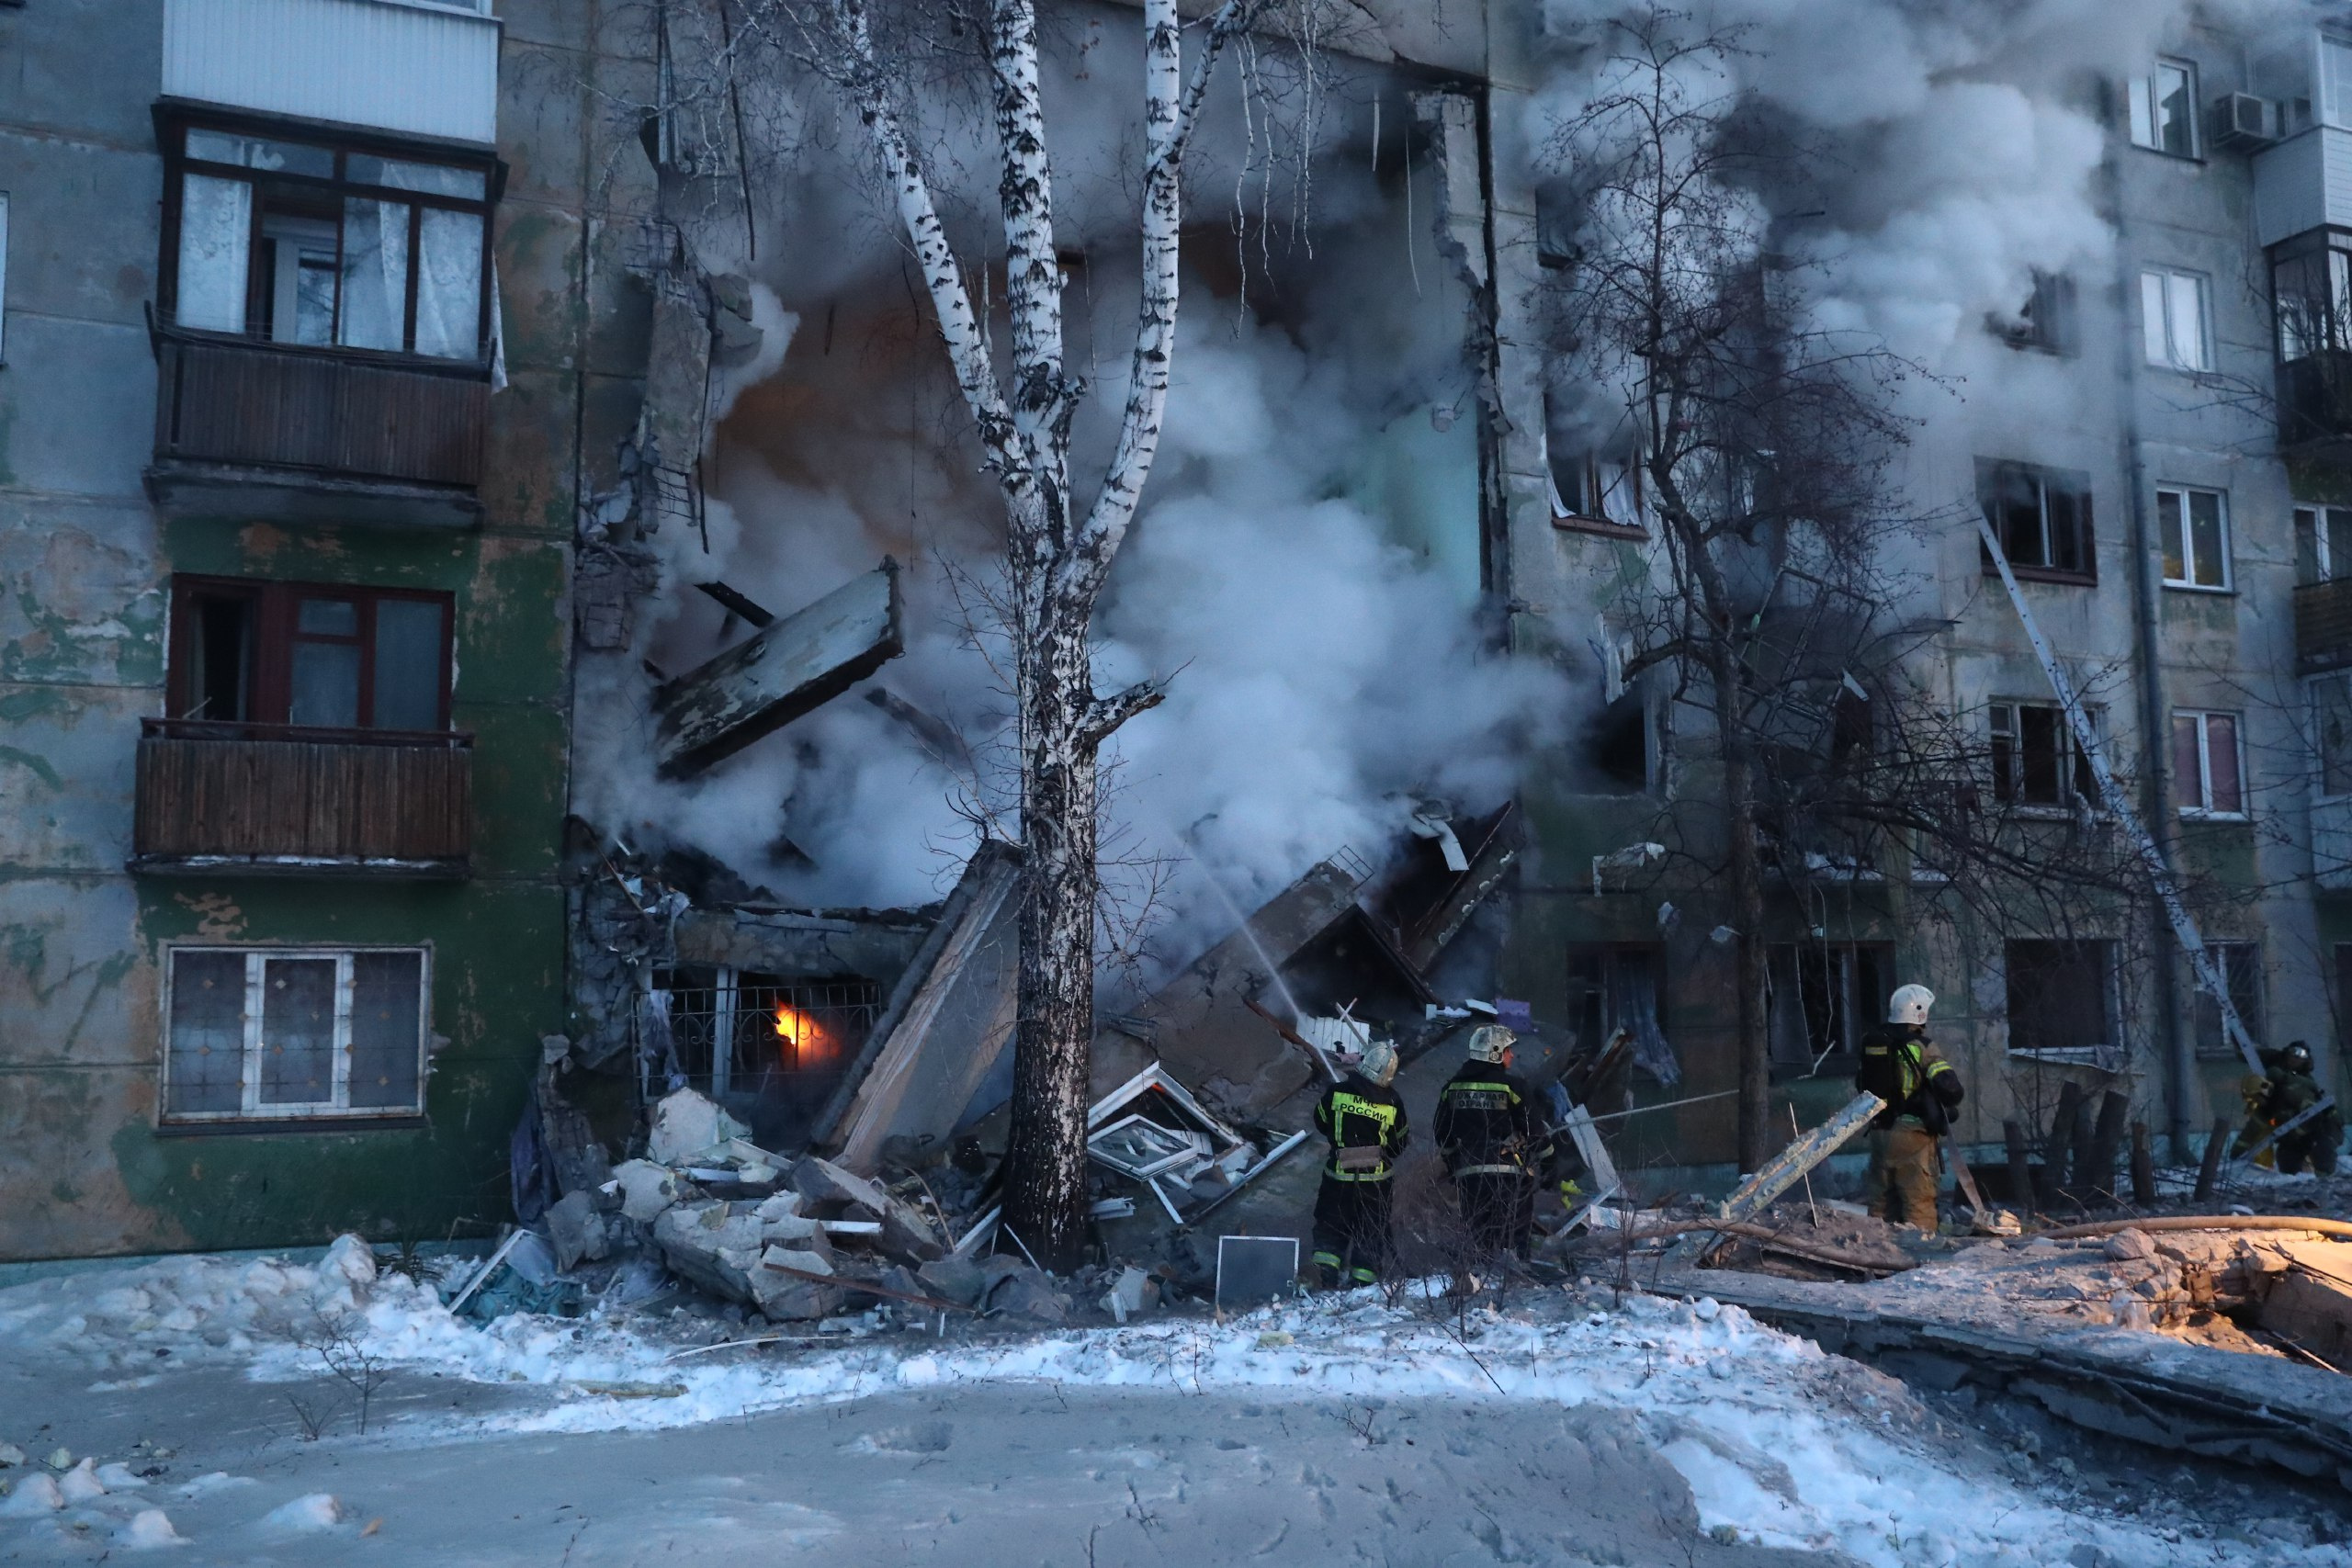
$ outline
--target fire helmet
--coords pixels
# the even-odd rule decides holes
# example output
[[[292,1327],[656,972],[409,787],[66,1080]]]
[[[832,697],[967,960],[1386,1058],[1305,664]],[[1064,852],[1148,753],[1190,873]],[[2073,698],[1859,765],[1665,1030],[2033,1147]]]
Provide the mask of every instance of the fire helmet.
[[[2290,1043],[2286,1046],[2283,1055],[2283,1064],[2290,1073],[2306,1074],[2312,1072],[2313,1059],[2308,1044],[2299,1040]]]
[[[1936,999],[1932,992],[1922,985],[1909,984],[1896,988],[1890,998],[1886,1020],[1891,1023],[1924,1027]]]
[[[1361,1054],[1359,1070],[1365,1078],[1375,1085],[1385,1087],[1396,1077],[1399,1064],[1394,1044],[1391,1041],[1375,1036],[1367,1041]]]
[[[1500,1064],[1515,1043],[1516,1036],[1513,1031],[1502,1025],[1483,1025],[1472,1031],[1468,1044],[1468,1055],[1471,1059],[1490,1064]]]

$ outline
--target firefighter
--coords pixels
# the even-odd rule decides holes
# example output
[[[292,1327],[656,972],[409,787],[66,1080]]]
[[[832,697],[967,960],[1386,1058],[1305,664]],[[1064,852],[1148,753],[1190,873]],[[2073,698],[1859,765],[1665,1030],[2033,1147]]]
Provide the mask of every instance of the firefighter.
[[[1553,1151],[1547,1129],[1537,1119],[1526,1084],[1511,1071],[1515,1034],[1505,1026],[1485,1025],[1471,1032],[1467,1061],[1440,1092],[1434,1132],[1442,1156],[1455,1180],[1462,1215],[1478,1255],[1528,1257],[1538,1176],[1551,1165]]]
[[[2232,1153],[2239,1156],[2321,1100],[2322,1091],[2313,1073],[2313,1059],[2306,1043],[2295,1040],[2283,1048],[2261,1047],[2258,1055],[2267,1071],[2260,1079],[2250,1077],[2245,1096],[2250,1114]],[[2281,1174],[2297,1175],[2308,1161],[2317,1175],[2333,1176],[2344,1129],[2340,1111],[2332,1106],[2276,1140],[2267,1152],[2275,1156],[2275,1167]]]
[[[1328,1088],[1315,1109],[1315,1125],[1331,1145],[1314,1213],[1314,1260],[1327,1287],[1375,1283],[1391,1255],[1391,1216],[1394,1170],[1409,1135],[1404,1103],[1390,1086],[1399,1066],[1393,1043],[1376,1038],[1369,1040],[1355,1068],[1341,1081]]]
[[[1914,984],[1898,987],[1891,996],[1886,1022],[1865,1032],[1855,1087],[1876,1095],[1887,1104],[1872,1123],[1867,1194],[1872,1210],[1887,1220],[1932,1232],[1938,1228],[1937,1193],[1941,1169],[1939,1140],[1951,1128],[1951,1114],[1964,1100],[1964,1089],[1952,1066],[1935,1053],[1925,1030],[1935,998],[1925,987]]]

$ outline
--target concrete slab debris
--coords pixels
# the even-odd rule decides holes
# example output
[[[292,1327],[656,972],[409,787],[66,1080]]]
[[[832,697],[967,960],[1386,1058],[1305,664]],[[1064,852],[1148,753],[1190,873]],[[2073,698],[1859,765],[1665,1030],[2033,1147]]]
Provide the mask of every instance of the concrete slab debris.
[[[679,1089],[664,1097],[653,1109],[648,1149],[649,1157],[657,1165],[675,1167],[718,1151],[729,1141],[746,1136],[750,1128],[729,1116],[709,1098],[691,1089]]]
[[[691,776],[841,694],[903,651],[900,600],[896,562],[886,558],[881,569],[842,586],[807,607],[775,622],[746,640],[666,685],[658,694],[660,769],[667,777]]]
[[[1884,1101],[1866,1091],[1859,1095],[1829,1121],[1797,1138],[1749,1176],[1719,1208],[1719,1217],[1724,1220],[1746,1220],[1764,1209],[1859,1132],[1884,1108]]]
[[[841,1165],[856,1171],[877,1168],[886,1141],[944,1141],[978,1110],[985,1089],[1000,1076],[1009,1093],[1009,1052],[1015,1021],[1020,856],[1017,847],[989,840],[975,852],[933,931],[902,973],[860,1057],[818,1127],[818,1138],[831,1145]]]

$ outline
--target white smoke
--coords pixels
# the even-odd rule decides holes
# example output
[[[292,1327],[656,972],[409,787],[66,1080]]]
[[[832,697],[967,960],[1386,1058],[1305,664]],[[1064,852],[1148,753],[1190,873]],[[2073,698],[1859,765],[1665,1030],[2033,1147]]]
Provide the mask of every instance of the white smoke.
[[[1493,653],[1478,624],[1476,377],[1464,356],[1468,299],[1431,238],[1433,184],[1423,168],[1408,211],[1395,186],[1402,100],[1390,96],[1385,188],[1361,140],[1317,176],[1314,255],[1250,234],[1251,301],[1279,297],[1280,326],[1200,276],[1189,276],[1161,453],[1099,618],[1098,688],[1172,675],[1168,700],[1116,737],[1116,820],[1135,854],[1180,858],[1158,952],[1175,962],[1327,854],[1350,846],[1376,861],[1423,795],[1485,811],[1510,796],[1524,760],[1566,728],[1569,692],[1549,665]],[[908,649],[870,682],[951,725],[980,748],[979,793],[1000,806],[1005,697],[1000,673],[972,643],[968,583],[985,581],[1001,541],[1000,502],[978,466],[933,335],[909,333],[910,302],[884,234],[859,274],[835,254],[815,260],[821,286],[774,267],[763,318],[797,313],[790,352],[774,380],[731,390],[732,412],[712,452],[708,554],[698,536],[663,540],[666,586],[630,657],[584,669],[575,786],[582,814],[641,850],[689,844],[797,902],[888,907],[937,898],[972,843],[971,773],[853,693],[684,784],[652,778],[648,683],[633,666],[641,654],[675,675],[746,633],[685,583],[720,578],[774,611],[788,614],[892,553],[905,567]],[[1068,292],[1072,353],[1101,386],[1080,427],[1079,472],[1095,474],[1119,406],[1135,277],[1115,260],[1095,262]],[[1116,231],[1097,212],[1074,227]]]

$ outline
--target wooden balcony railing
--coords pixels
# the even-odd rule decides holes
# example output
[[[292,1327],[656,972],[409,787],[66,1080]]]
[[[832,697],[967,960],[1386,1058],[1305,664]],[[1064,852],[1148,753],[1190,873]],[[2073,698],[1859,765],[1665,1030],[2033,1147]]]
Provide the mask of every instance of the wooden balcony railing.
[[[2294,627],[2299,669],[2306,674],[2352,664],[2352,577],[2344,577],[2297,586],[2294,591]]]
[[[392,356],[287,345],[161,328],[153,335],[159,371],[155,453],[158,465],[207,464],[298,471],[331,479],[474,490],[483,473],[490,387],[483,367],[455,364],[444,368]]]
[[[133,870],[166,874],[238,869],[281,874],[463,876],[468,869],[472,827],[469,733],[356,730],[146,719],[138,746]]]

